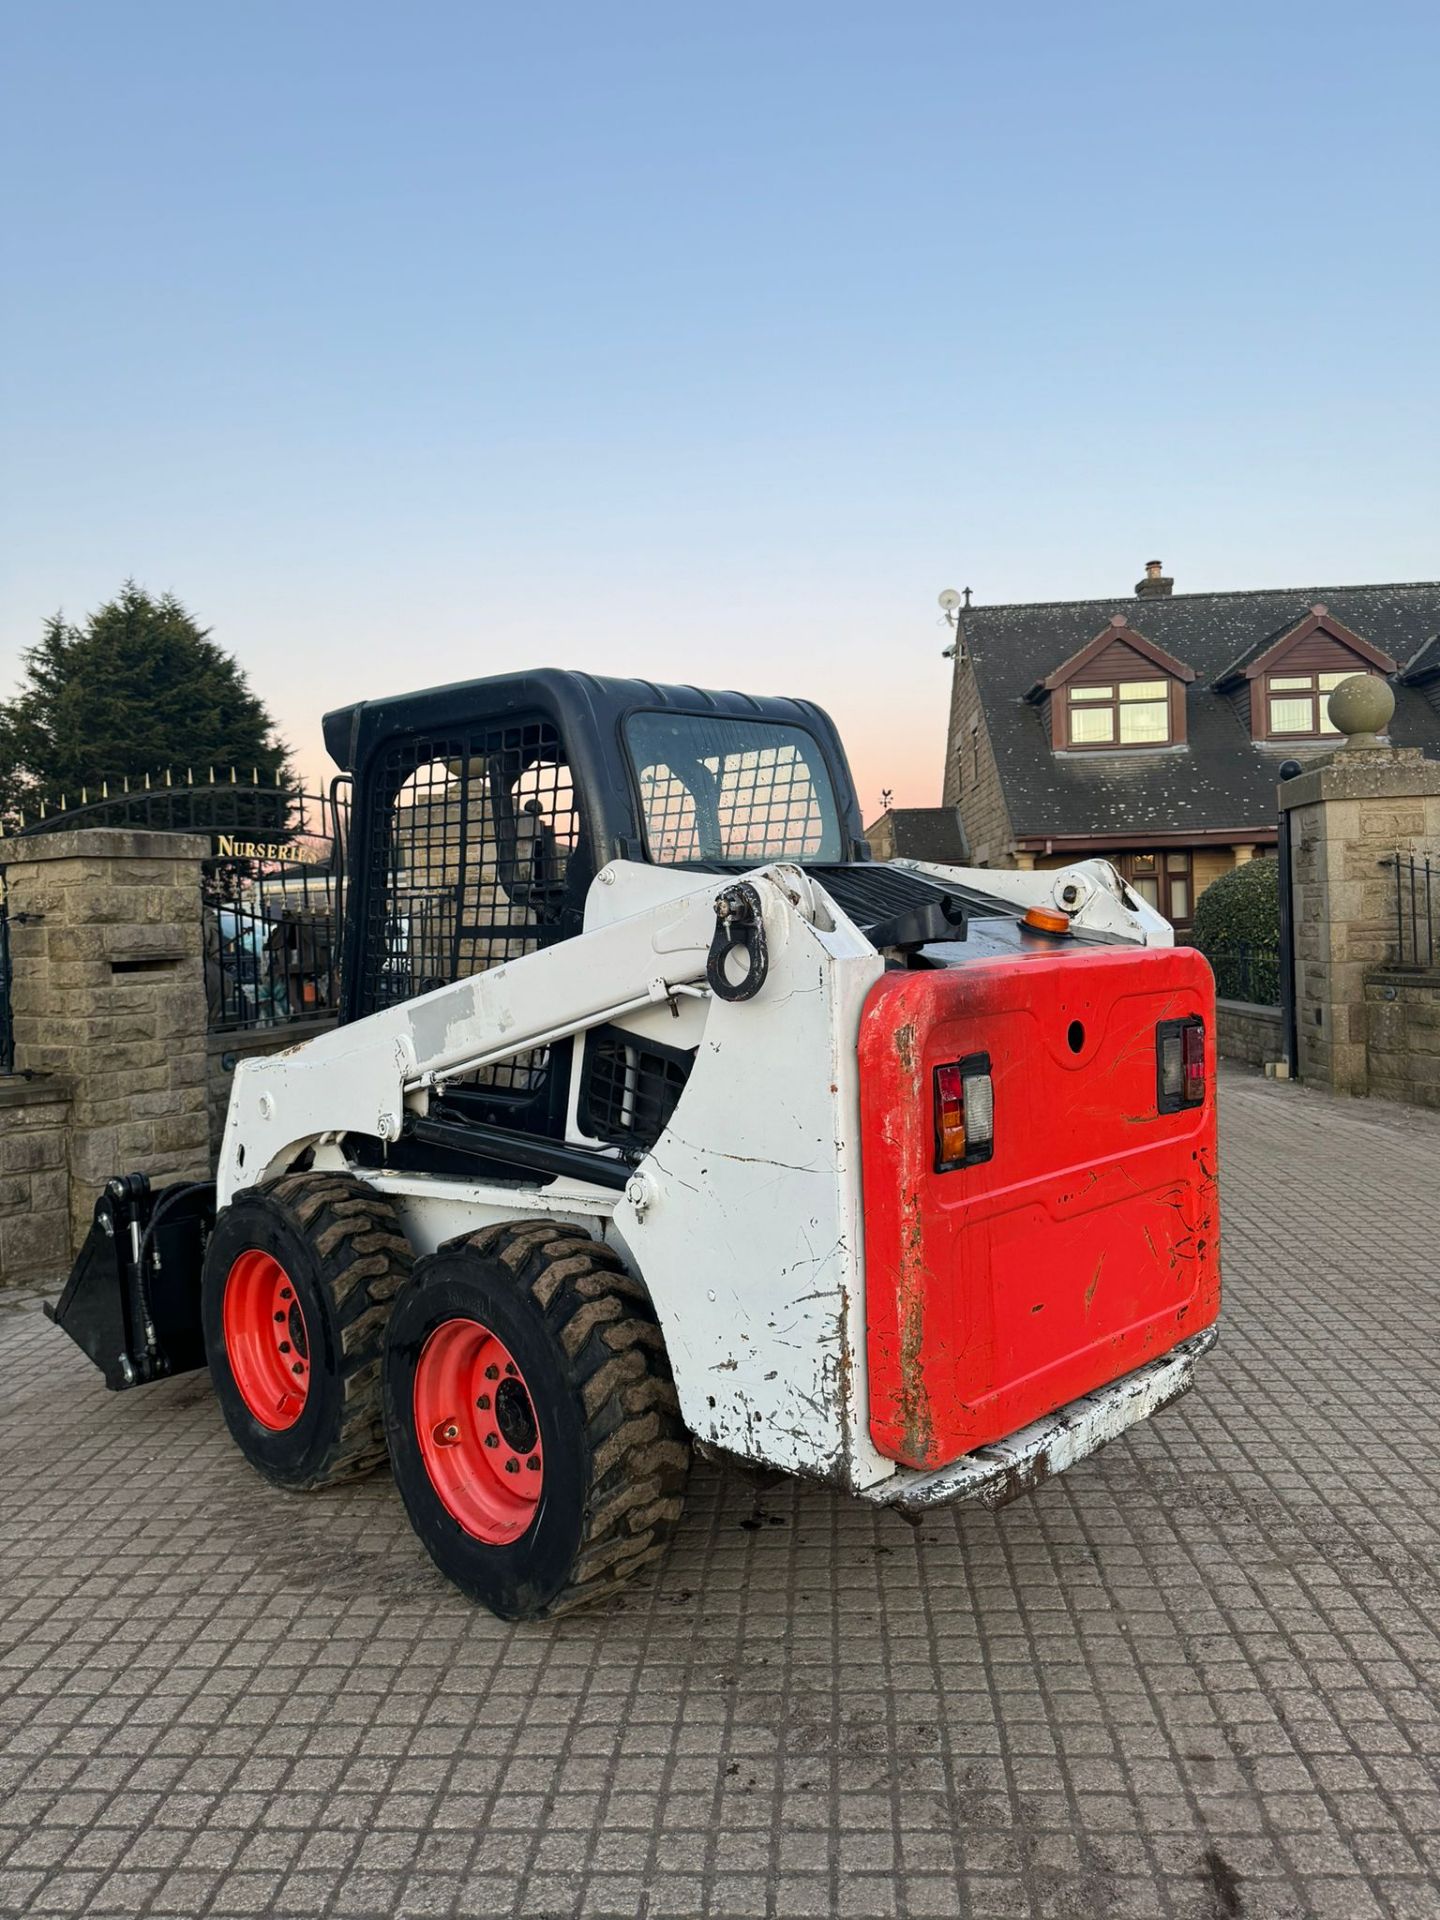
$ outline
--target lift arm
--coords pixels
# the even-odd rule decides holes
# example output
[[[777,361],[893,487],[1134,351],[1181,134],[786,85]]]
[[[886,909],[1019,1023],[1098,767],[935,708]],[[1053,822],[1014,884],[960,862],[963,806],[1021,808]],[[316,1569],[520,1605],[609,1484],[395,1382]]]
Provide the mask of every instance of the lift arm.
[[[1067,914],[1078,931],[1115,937],[1147,946],[1173,946],[1173,929],[1166,919],[1131,889],[1111,862],[1096,857],[1053,870],[1017,869],[971,869],[907,860],[894,860],[890,865],[988,893],[1022,911],[1031,906],[1055,907]]]
[[[276,1054],[237,1066],[218,1169],[218,1203],[288,1165],[304,1144],[324,1135],[362,1134],[384,1141],[398,1139],[407,1114],[424,1115],[432,1093],[454,1078],[682,995],[701,995],[717,923],[717,881],[707,876],[702,885],[571,939],[451,983]],[[806,908],[812,891],[797,870],[771,866],[745,877],[760,898],[767,925]]]

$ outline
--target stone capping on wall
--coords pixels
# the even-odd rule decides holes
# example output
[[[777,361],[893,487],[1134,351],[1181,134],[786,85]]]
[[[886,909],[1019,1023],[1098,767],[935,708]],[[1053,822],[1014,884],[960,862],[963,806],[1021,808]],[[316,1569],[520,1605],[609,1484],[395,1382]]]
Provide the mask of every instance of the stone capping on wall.
[[[0,837],[0,866],[18,862],[35,863],[58,859],[103,858],[162,860],[203,860],[211,857],[211,842],[209,836],[136,829],[89,828],[63,832],[27,834],[23,836]]]
[[[1277,798],[1280,808],[1287,811],[1333,799],[1388,799],[1434,796],[1437,786],[1437,766],[1416,748],[1360,748],[1340,747],[1325,760],[1280,785]]]
[[[323,1013],[281,1021],[263,1027],[211,1030],[207,1036],[207,1049],[210,1054],[222,1058],[227,1054],[234,1054],[237,1059],[257,1055],[266,1055],[296,1046],[335,1026],[339,1017],[334,1013]]]

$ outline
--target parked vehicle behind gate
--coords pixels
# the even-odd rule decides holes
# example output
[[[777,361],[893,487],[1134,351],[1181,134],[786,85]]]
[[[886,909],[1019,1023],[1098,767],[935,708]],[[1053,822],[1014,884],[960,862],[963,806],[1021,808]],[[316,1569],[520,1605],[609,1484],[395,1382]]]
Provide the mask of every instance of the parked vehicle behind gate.
[[[414,1529],[449,1578],[505,1618],[550,1615],[611,1592],[661,1554],[680,1517],[691,1448],[828,1483],[909,1513],[962,1497],[1002,1505],[1178,1397],[1214,1338],[1219,1299],[1213,984],[1206,964],[1100,860],[1039,874],[869,860],[847,764],[830,719],[813,704],[540,670],[362,704],[326,716],[327,746],[355,783],[344,900],[340,1027],[237,1068],[215,1185],[152,1193],[139,1175],[111,1181],[55,1317],[121,1387],[208,1362],[232,1436],[258,1472],[306,1491],[390,1464]]]

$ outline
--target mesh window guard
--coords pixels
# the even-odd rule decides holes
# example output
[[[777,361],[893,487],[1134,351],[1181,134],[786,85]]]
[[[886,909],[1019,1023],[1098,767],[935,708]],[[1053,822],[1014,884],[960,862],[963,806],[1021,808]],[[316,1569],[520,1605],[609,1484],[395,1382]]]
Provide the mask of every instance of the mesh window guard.
[[[591,1138],[622,1146],[647,1147],[654,1144],[670,1120],[693,1067],[693,1054],[650,1041],[632,1032],[609,1026],[593,1030],[587,1037],[579,1116],[581,1125]]]
[[[523,955],[556,938],[567,893],[567,866],[580,838],[578,807],[558,733],[550,723],[538,720],[509,723],[453,736],[399,740],[388,748],[372,785],[366,920],[361,935],[359,1011],[362,1015]],[[541,1049],[473,1075],[473,1083],[501,1091],[532,1092],[543,1078],[548,1055]]]
[[[639,713],[626,720],[626,735],[635,768],[650,859],[662,865],[711,860],[758,864],[773,859],[835,860],[840,857],[840,823],[829,775],[817,743],[803,729],[765,722],[702,715]]]

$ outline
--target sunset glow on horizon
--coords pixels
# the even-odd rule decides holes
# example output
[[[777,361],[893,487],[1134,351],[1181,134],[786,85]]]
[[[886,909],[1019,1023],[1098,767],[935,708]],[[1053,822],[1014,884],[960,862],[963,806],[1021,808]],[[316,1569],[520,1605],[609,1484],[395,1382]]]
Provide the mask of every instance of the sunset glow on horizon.
[[[1162,554],[1179,592],[1436,575],[1435,250],[1414,243],[1430,222],[1430,79],[1440,35],[1433,8],[1387,8],[1385,32],[1341,5],[1218,6],[1192,18],[1143,8],[752,7],[725,10],[337,6],[204,9],[157,0],[140,35],[127,11],[85,1],[12,13],[7,114],[8,392],[0,614],[0,698],[49,613],[95,608],[128,577],[177,594],[243,664],[312,783],[329,778],[319,716],[354,699],[546,664],[813,699],[832,712],[851,755],[863,810],[939,803],[951,672],[936,593],[972,587],[977,603],[1111,595],[1125,608],[1146,558]]]

